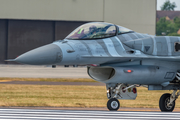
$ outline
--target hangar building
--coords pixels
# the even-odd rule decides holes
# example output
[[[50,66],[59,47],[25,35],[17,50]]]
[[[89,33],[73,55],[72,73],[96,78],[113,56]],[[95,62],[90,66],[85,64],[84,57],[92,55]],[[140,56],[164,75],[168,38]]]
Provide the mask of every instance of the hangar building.
[[[0,0],[0,63],[3,64],[5,59],[12,59],[22,54],[23,53],[40,46],[51,43],[53,41],[65,38],[71,31],[80,25],[88,22],[95,21],[99,21],[108,22],[120,25],[128,28],[133,30],[137,32],[145,33],[155,35],[156,17],[156,0]]]

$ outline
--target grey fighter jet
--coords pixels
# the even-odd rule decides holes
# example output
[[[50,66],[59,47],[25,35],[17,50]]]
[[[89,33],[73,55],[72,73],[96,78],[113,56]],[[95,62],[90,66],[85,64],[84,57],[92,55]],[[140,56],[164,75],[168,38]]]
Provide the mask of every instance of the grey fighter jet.
[[[107,98],[109,99],[107,103],[107,108],[110,110],[118,110],[120,106],[118,99],[135,99],[137,95],[137,91],[136,87],[143,86],[148,88],[148,90],[173,90],[172,94],[166,93],[162,95],[159,101],[159,106],[161,111],[168,111],[170,112],[174,110],[176,100],[180,94],[180,37],[160,36],[159,37],[145,34],[138,33],[131,30],[118,25],[102,22],[91,22],[81,26],[76,29],[71,33],[63,40],[56,41],[51,44],[46,45],[30,51],[21,55],[15,59],[8,61],[14,61],[20,63],[34,65],[87,65],[87,72],[90,77],[95,80],[106,84],[107,92]]]

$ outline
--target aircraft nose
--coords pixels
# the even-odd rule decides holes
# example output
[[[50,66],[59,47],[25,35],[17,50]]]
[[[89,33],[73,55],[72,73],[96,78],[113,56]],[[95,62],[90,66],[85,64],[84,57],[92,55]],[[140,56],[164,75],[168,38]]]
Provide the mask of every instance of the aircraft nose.
[[[17,62],[25,64],[36,65],[48,65],[57,63],[61,62],[62,58],[62,52],[59,46],[58,46],[54,44],[49,44],[44,46],[43,46],[30,51],[23,54],[16,58],[14,61]]]

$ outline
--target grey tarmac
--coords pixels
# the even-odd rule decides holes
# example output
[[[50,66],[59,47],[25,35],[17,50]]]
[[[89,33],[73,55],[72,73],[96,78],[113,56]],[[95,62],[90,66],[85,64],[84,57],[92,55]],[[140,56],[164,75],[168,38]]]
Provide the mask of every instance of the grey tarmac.
[[[179,120],[180,116],[180,114],[177,112],[173,112],[169,113],[165,112],[146,112],[128,111],[111,111],[93,110],[55,110],[45,109],[47,110],[39,109],[20,109],[0,108],[0,119],[3,120],[27,119],[40,120],[55,120],[59,119],[66,120],[105,120],[124,119],[132,119],[153,120],[170,120],[174,119],[175,120]]]
[[[51,82],[37,81],[0,81],[0,84],[14,84],[29,85],[82,85],[97,86],[105,86],[105,83],[93,82]]]
[[[1,64],[0,67],[0,77],[4,77],[19,78],[90,78],[87,74],[87,70],[86,66],[74,67],[70,67],[58,66],[55,68],[50,67],[52,66],[39,66],[21,65],[8,65]]]

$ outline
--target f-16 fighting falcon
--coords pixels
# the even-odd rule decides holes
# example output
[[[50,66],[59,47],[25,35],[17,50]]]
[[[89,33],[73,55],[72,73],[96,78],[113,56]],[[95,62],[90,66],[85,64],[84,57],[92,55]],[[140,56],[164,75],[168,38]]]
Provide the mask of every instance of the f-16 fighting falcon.
[[[81,26],[76,29],[71,33],[63,40],[56,41],[51,44],[46,45],[30,51],[21,55],[15,59],[8,61],[14,61],[20,63],[34,65],[87,65],[87,72],[90,77],[95,80],[106,84],[107,92],[107,98],[109,99],[107,103],[107,108],[110,110],[118,110],[120,106],[118,99],[135,99],[137,96],[137,91],[136,87],[142,86],[148,88],[148,90],[173,90],[172,94],[166,93],[162,95],[159,101],[159,107],[161,111],[166,111],[170,112],[174,110],[176,100],[180,94],[180,37],[160,36],[155,36],[144,34],[138,33],[124,27],[116,25],[110,23],[100,22],[91,22]]]

